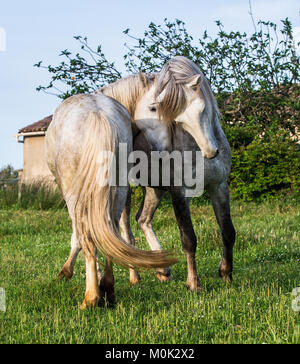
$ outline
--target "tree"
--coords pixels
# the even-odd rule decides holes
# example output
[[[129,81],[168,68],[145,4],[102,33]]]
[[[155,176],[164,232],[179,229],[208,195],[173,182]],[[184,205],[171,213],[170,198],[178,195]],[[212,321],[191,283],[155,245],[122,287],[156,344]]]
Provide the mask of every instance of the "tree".
[[[9,184],[11,184],[15,183],[17,178],[18,178],[18,173],[11,165],[7,165],[9,166],[3,167],[0,170],[0,188],[1,190],[5,190]]]
[[[194,61],[204,73],[209,80],[216,95],[222,112],[225,117],[225,123],[245,125],[250,122],[264,129],[273,125],[275,120],[275,128],[280,125],[296,135],[296,126],[300,127],[298,118],[299,108],[300,59],[296,52],[291,23],[288,19],[282,20],[282,28],[279,36],[276,24],[269,22],[259,21],[253,34],[249,36],[245,33],[235,32],[226,33],[220,20],[216,22],[219,31],[218,36],[214,39],[205,32],[196,44],[188,32],[184,22],[178,19],[172,22],[165,18],[163,25],[151,23],[141,38],[131,35],[130,30],[126,29],[124,33],[129,37],[131,44],[125,44],[127,52],[124,56],[125,65],[128,73],[135,73],[139,71],[150,72],[158,72],[166,61],[176,55],[183,55]],[[48,86],[39,86],[37,90],[52,93],[63,99],[78,93],[91,92],[123,76],[115,67],[115,63],[106,59],[100,44],[95,51],[89,45],[86,37],[76,36],[82,52],[74,55],[66,49],[59,54],[65,59],[57,66],[44,66],[42,60],[34,65],[39,68],[46,68],[52,77]]]
[[[17,178],[18,177],[18,173],[11,165],[7,165],[9,166],[3,167],[0,170],[0,180],[12,180]]]
[[[124,31],[129,43],[125,44],[126,53],[124,59],[127,72],[131,74],[139,71],[148,72],[158,72],[169,59],[177,55],[183,55],[194,61],[200,68],[208,79],[216,96],[222,115],[222,124],[230,144],[234,148],[233,155],[235,164],[231,176],[232,185],[240,196],[251,198],[269,190],[275,191],[288,185],[292,188],[299,188],[299,173],[295,167],[299,165],[296,141],[299,140],[300,120],[300,58],[297,54],[295,41],[293,35],[291,22],[287,19],[281,21],[282,26],[279,32],[275,23],[260,21],[254,25],[254,32],[250,35],[239,32],[226,32],[221,22],[217,20],[218,34],[214,39],[205,31],[201,38],[196,42],[188,32],[184,22],[178,19],[171,21],[165,19],[163,24],[156,25],[152,21],[142,37],[133,36],[129,28]],[[89,45],[86,37],[76,36],[82,51],[74,55],[66,49],[59,54],[65,59],[57,66],[46,66],[40,61],[34,66],[47,69],[51,76],[49,84],[45,86],[39,86],[36,90],[52,93],[63,99],[78,93],[91,92],[124,76],[115,67],[115,63],[106,59],[100,44],[95,51]],[[259,155],[258,151],[276,151],[281,145],[285,151],[280,160],[291,161],[290,165],[283,167],[278,158],[261,159],[254,163]],[[268,176],[257,173],[251,189],[244,186],[244,177],[253,166],[258,170],[267,170]],[[263,169],[267,162],[269,168]],[[269,142],[270,148],[265,148]],[[297,177],[290,178],[291,174]]]
[[[226,33],[221,22],[216,21],[219,30],[217,38],[213,39],[205,31],[197,46],[193,44],[193,38],[188,33],[184,22],[178,19],[172,22],[165,18],[163,25],[150,24],[143,37],[139,38],[130,34],[130,28],[123,31],[134,43],[129,45],[125,43],[127,52],[124,56],[125,63],[128,73],[135,73],[139,71],[150,72],[158,72],[166,61],[176,55],[183,55],[194,61],[204,73],[209,80],[215,92],[232,92],[238,89],[247,90],[262,88],[279,90],[279,84],[293,84],[300,81],[300,60],[296,52],[291,23],[288,19],[282,20],[281,39],[278,33],[276,24],[271,22],[259,21],[254,33],[249,36],[245,33],[235,32]],[[50,83],[46,86],[38,86],[37,91],[56,90],[60,98],[65,98],[72,94],[92,91],[123,76],[116,68],[113,62],[107,61],[100,44],[95,51],[89,46],[87,37],[76,36],[81,50],[89,58],[85,59],[84,54],[78,53],[74,55],[66,49],[59,54],[65,58],[57,67],[43,65],[41,61],[34,65],[37,67],[46,68],[52,76]],[[65,92],[56,87],[59,82],[65,84],[69,90]]]
[[[77,36],[73,37],[79,42],[80,48],[88,58],[87,59],[79,53],[72,55],[72,53],[66,49],[61,52],[60,54],[64,59],[58,66],[54,67],[50,65],[44,66],[41,61],[35,64],[35,67],[47,69],[51,76],[52,74],[50,83],[46,86],[38,86],[36,91],[44,91],[64,99],[76,94],[91,92],[107,84],[114,82],[122,76],[120,72],[115,68],[114,63],[107,61],[100,44],[95,51],[89,46],[87,38],[88,37]],[[60,87],[62,85],[67,88],[64,92]]]

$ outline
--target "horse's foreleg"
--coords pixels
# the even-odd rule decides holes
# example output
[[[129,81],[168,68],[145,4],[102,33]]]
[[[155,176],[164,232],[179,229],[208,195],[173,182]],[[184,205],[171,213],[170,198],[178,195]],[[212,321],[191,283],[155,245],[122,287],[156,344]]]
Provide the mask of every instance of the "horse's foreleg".
[[[120,220],[121,235],[125,241],[129,244],[135,245],[135,240],[131,229],[130,220],[131,198],[131,191],[129,187],[126,203],[125,209],[123,211]],[[137,270],[133,268],[130,268],[130,284],[134,285],[139,283],[141,279]]]
[[[143,203],[136,217],[138,223],[146,238],[151,250],[163,250],[153,230],[152,226],[152,222],[154,214],[162,199],[164,191],[157,189],[147,187],[143,190],[144,196]],[[171,273],[170,268],[158,268],[156,271],[157,278],[161,281],[167,281],[171,279]]]
[[[230,203],[228,186],[226,182],[225,182],[220,185],[214,188],[210,188],[209,191],[213,206],[217,221],[220,227],[222,236],[223,244],[223,255],[222,259],[220,263],[219,272],[220,277],[227,281],[232,281],[233,261],[233,248],[235,240],[235,230],[231,219],[230,210]]]
[[[197,274],[195,256],[197,241],[195,233],[193,227],[190,214],[189,202],[185,197],[180,191],[173,190],[171,192],[173,205],[178,225],[180,232],[182,244],[183,249],[186,255],[187,261],[188,275],[186,285],[189,290],[193,291],[197,291],[201,289],[200,281]]]

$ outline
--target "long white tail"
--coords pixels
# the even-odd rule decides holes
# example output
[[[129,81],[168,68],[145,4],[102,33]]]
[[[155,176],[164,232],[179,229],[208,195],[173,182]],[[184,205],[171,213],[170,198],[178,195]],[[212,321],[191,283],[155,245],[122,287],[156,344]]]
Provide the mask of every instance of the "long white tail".
[[[120,235],[115,223],[113,210],[115,205],[116,188],[101,182],[108,177],[113,164],[113,156],[115,155],[118,138],[117,130],[111,124],[102,112],[91,112],[86,119],[85,124],[86,137],[84,143],[83,149],[74,182],[68,191],[75,199],[74,215],[77,234],[80,239],[82,246],[90,250],[95,246],[107,257],[119,264],[126,267],[133,267],[156,268],[170,266],[178,261],[169,252],[161,251],[144,251],[126,243]],[[99,157],[103,151],[109,151],[105,168],[99,164]]]

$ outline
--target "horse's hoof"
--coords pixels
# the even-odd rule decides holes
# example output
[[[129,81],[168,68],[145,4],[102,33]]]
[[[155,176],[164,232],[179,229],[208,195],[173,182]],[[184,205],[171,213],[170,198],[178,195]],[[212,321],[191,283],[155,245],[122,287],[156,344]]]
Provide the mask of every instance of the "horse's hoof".
[[[138,285],[140,283],[141,279],[139,274],[135,271],[131,272],[130,273],[130,285]]]
[[[226,274],[228,273],[221,272],[219,269],[219,275],[226,284],[230,284],[233,280],[232,273]]]
[[[89,299],[85,298],[83,302],[80,306],[80,310],[93,309],[97,307],[99,302],[99,297],[95,297],[97,298]]]
[[[104,292],[105,291],[100,291],[100,299],[99,304],[100,306],[113,307],[115,304],[115,295],[113,289],[112,291],[108,291]]]
[[[100,301],[106,305],[108,304],[109,305],[113,306],[115,303],[115,299],[114,286],[113,284],[111,285],[106,284],[106,282],[104,278],[102,278],[100,282],[99,291],[100,289]]]
[[[162,271],[156,271],[156,276],[160,282],[164,282],[171,281],[172,279],[171,272],[170,268],[167,268]]]
[[[198,279],[196,282],[186,282],[186,286],[187,290],[191,291],[192,292],[200,292],[202,289],[201,285]]]
[[[63,279],[70,280],[72,278],[73,274],[74,273],[71,273],[68,269],[63,267],[59,274],[58,274],[57,278],[59,279]]]
[[[223,280],[223,281],[227,283],[231,283],[233,279],[232,276],[232,266],[225,263],[223,259],[222,259],[220,263],[219,270],[219,275]]]

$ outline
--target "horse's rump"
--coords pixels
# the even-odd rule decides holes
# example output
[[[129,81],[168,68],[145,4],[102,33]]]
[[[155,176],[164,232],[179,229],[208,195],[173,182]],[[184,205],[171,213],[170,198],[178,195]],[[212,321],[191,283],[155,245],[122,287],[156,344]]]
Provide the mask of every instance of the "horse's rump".
[[[109,177],[113,164],[113,160],[116,156],[117,147],[120,142],[131,143],[130,148],[132,148],[132,141],[130,125],[130,118],[126,110],[117,102],[103,95],[81,95],[66,100],[58,109],[53,118],[53,125],[49,128],[46,138],[46,154],[48,158],[48,163],[59,183],[66,201],[72,200],[72,207],[70,213],[74,220],[77,235],[84,250],[89,251],[95,246],[107,257],[119,264],[128,267],[138,267],[151,268],[167,266],[176,262],[174,258],[169,256],[169,252],[155,251],[142,251],[127,243],[122,239],[118,230],[118,218],[116,212],[118,201],[118,187],[109,185]]]

